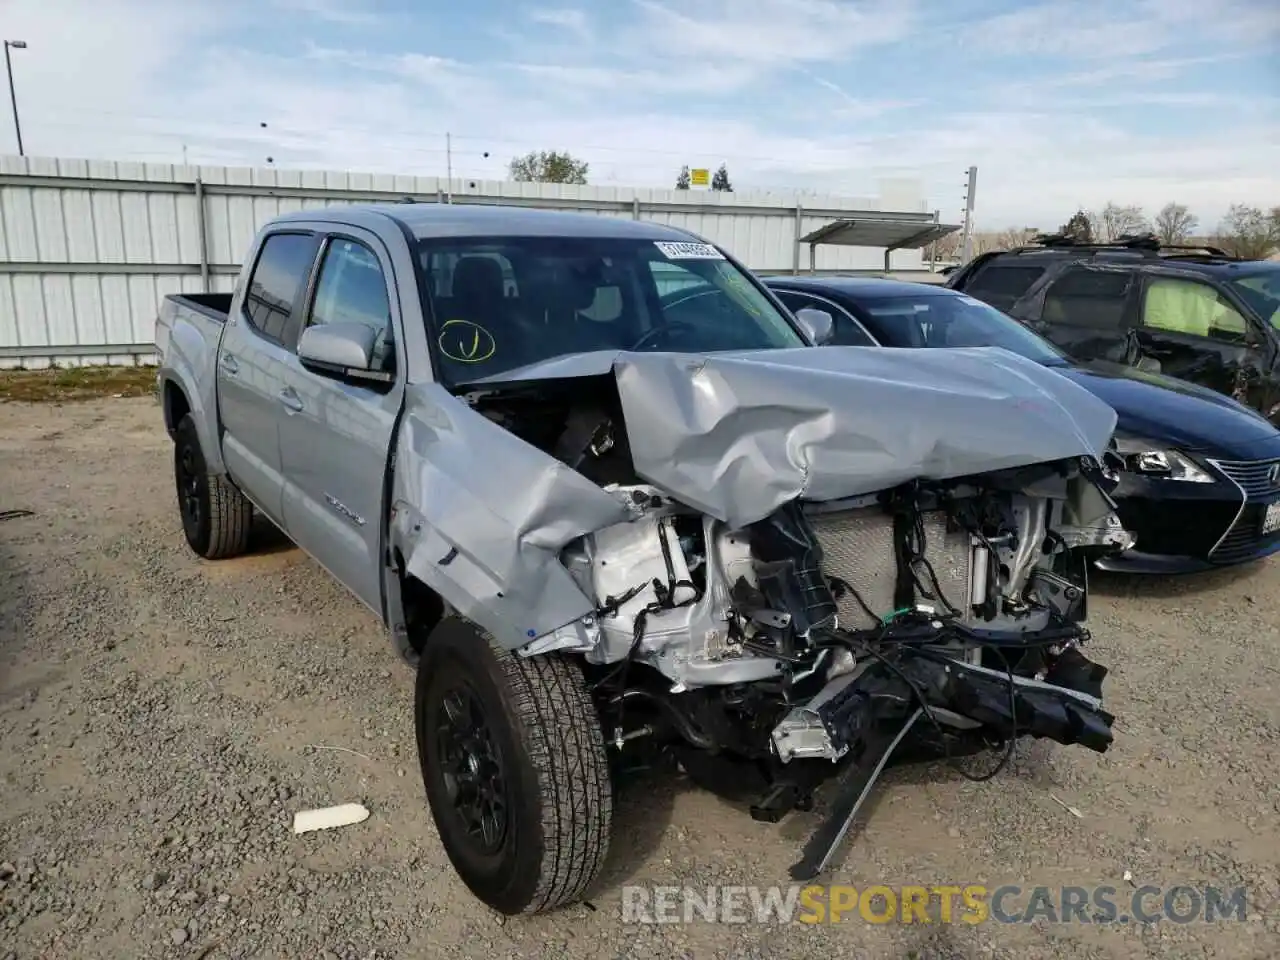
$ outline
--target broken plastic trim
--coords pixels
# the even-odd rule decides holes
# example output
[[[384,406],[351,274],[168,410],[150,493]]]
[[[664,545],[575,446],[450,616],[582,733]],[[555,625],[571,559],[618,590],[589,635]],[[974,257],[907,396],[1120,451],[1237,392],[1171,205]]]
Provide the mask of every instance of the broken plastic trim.
[[[791,868],[792,879],[810,881],[825,869],[893,752],[923,715],[945,736],[938,712],[974,721],[995,738],[1008,741],[1023,736],[1046,737],[1065,745],[1078,744],[1102,753],[1112,744],[1113,716],[1102,708],[1099,695],[1106,668],[1089,661],[1072,646],[1055,658],[1043,681],[965,663],[934,650],[899,646],[888,656],[880,656],[851,682],[841,677],[828,686],[842,685],[834,694],[819,693],[815,713],[836,752],[849,755],[840,777],[830,816],[813,834],[800,861]]]

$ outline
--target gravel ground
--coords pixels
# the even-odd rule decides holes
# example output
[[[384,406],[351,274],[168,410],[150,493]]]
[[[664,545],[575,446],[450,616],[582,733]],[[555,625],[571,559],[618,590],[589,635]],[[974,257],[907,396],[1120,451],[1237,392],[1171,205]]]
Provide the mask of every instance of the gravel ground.
[[[621,795],[609,875],[591,903],[552,915],[504,921],[478,905],[453,876],[427,813],[416,764],[411,721],[412,679],[371,616],[278,534],[263,530],[253,556],[222,563],[201,562],[188,553],[180,531],[159,410],[146,398],[60,405],[0,404],[0,508],[34,511],[0,524],[0,957],[676,957],[1263,957],[1280,955],[1279,899],[1280,562],[1192,580],[1095,583],[1092,657],[1112,667],[1107,694],[1118,719],[1117,743],[1108,755],[1038,744],[1020,748],[1015,765],[990,784],[971,784],[939,765],[896,769],[883,781],[867,825],[853,837],[833,880],[855,884],[1116,885],[1212,884],[1249,887],[1246,923],[871,925],[856,918],[837,925],[724,924],[630,925],[621,921],[622,884],[781,884],[814,820],[801,814],[772,827],[674,777],[654,776]],[[295,838],[289,828],[295,809],[351,801],[365,802],[373,816],[358,826]]]

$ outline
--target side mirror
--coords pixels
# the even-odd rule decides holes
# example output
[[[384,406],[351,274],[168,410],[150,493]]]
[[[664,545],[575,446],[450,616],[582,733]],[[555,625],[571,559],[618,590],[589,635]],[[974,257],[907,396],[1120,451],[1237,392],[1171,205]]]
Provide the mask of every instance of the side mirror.
[[[834,320],[831,314],[825,311],[805,306],[796,312],[795,317],[804,334],[814,345],[823,345],[829,343],[834,335]]]
[[[378,331],[366,325],[357,323],[334,323],[305,328],[299,340],[297,352],[303,366],[319,374],[365,381],[390,382],[392,374],[374,370],[373,353]]]

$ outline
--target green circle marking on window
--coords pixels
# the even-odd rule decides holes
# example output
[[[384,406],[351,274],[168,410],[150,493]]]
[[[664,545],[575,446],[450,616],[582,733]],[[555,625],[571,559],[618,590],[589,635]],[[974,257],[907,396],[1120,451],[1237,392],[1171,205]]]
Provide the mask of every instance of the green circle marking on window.
[[[483,327],[470,321],[460,320],[451,320],[443,323],[438,339],[438,346],[442,354],[449,359],[461,363],[478,363],[490,359],[496,352],[496,342],[492,335]]]

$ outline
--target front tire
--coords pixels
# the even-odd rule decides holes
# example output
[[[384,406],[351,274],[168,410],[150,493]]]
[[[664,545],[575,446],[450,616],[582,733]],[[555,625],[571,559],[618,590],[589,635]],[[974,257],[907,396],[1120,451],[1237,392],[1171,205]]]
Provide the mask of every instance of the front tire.
[[[253,506],[225,475],[208,473],[193,415],[189,413],[182,417],[175,431],[174,464],[175,483],[184,534],[191,549],[205,559],[222,559],[237,556],[247,551],[253,514]]]
[[[579,665],[557,654],[522,659],[496,645],[491,637],[467,622],[451,617],[440,624],[427,640],[419,662],[416,687],[415,722],[424,785],[437,830],[453,866],[472,893],[495,910],[508,915],[546,911],[581,899],[599,874],[607,856],[612,818],[612,792],[602,730]]]

